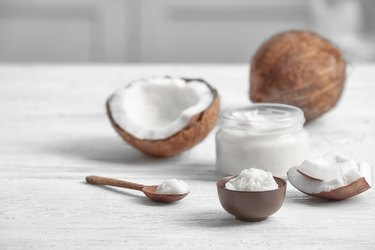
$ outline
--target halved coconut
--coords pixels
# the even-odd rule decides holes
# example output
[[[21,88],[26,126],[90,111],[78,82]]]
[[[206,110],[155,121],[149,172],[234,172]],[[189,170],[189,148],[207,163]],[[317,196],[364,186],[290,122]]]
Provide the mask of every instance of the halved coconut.
[[[120,89],[110,96],[107,102],[107,112],[110,120],[114,128],[123,139],[133,146],[146,154],[157,157],[169,157],[177,154],[189,149],[204,139],[216,124],[219,111],[219,97],[217,91],[202,79],[189,79],[169,77],[153,77],[137,80]]]

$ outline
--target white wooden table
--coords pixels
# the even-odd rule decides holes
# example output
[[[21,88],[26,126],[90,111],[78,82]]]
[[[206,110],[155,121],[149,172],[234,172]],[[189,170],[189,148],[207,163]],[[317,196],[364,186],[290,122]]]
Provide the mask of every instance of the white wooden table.
[[[153,75],[172,75],[190,77],[203,77],[217,88],[222,98],[222,107],[235,104],[248,104],[248,65],[110,65],[75,66],[67,65],[2,65],[0,67],[0,249],[142,249],[146,248],[175,249],[279,248],[284,249],[375,249],[375,193],[373,189],[355,198],[340,202],[327,202],[308,197],[289,186],[284,206],[266,221],[258,223],[247,223],[236,220],[222,209],[217,197],[215,182],[220,176],[215,171],[215,157],[214,132],[202,143],[189,152],[175,158],[164,160],[149,158],[137,152],[121,140],[112,129],[105,114],[104,101],[117,88],[136,78]],[[316,157],[331,149],[336,149],[351,156],[375,165],[375,65],[354,65],[354,70],[349,77],[343,98],[335,109],[323,117],[307,126],[310,137],[310,157]],[[149,184],[158,184],[162,179],[175,178],[187,180],[191,187],[191,194],[179,203],[168,205],[152,203],[140,193],[116,188],[102,187],[85,184],[84,177],[92,174],[101,175]]]

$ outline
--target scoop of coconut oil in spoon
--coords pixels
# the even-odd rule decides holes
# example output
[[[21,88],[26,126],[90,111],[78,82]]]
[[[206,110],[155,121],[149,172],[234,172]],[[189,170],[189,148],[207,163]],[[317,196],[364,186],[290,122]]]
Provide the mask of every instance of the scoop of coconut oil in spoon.
[[[189,192],[189,187],[187,183],[181,180],[173,179],[168,179],[159,184],[155,193],[158,194],[185,194]]]

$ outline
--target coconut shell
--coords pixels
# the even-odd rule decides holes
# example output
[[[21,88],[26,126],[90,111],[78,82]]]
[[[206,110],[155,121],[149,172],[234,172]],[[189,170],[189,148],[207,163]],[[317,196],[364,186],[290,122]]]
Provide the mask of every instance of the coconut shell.
[[[296,187],[298,190],[308,195],[328,200],[342,200],[353,197],[371,188],[371,187],[363,176],[348,185],[326,192],[314,193],[309,193],[302,190]],[[300,172],[299,173],[307,178],[308,178],[315,181],[322,181],[315,178],[313,178]],[[293,185],[292,181],[291,184]]]
[[[159,140],[144,140],[136,138],[121,128],[114,120],[112,116],[109,104],[111,97],[106,102],[107,113],[112,125],[116,131],[124,140],[137,149],[146,154],[155,157],[171,157],[189,149],[203,140],[214,127],[217,121],[219,112],[220,100],[217,90],[212,87],[206,82],[200,79],[185,79],[188,85],[190,81],[200,81],[205,83],[211,91],[213,95],[213,100],[210,106],[204,111],[192,117],[191,121],[184,129],[165,139]]]
[[[370,186],[367,182],[364,177],[358,179],[350,184],[327,192],[323,192],[312,194],[314,193],[307,193],[300,190],[302,192],[308,195],[324,199],[331,200],[343,200],[357,195],[369,189],[371,187]]]
[[[299,107],[304,111],[306,120],[311,121],[333,108],[339,99],[344,88],[346,64],[338,48],[325,39],[314,33],[303,31],[288,31],[273,36],[260,47],[252,59],[250,74],[250,99],[254,102],[261,102],[282,103],[292,105]]]

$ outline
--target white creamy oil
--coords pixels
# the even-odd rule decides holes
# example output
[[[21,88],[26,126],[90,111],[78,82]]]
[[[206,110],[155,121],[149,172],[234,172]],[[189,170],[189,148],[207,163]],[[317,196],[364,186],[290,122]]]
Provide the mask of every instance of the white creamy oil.
[[[274,179],[271,173],[260,169],[252,168],[242,170],[240,174],[236,177],[232,179],[225,184],[225,188],[230,190],[241,191],[267,191],[277,189],[278,185]]]
[[[185,194],[189,192],[189,187],[187,183],[181,180],[173,179],[169,179],[162,182],[162,183],[158,185],[156,192],[158,194]]]
[[[258,168],[270,172],[275,176],[285,178],[287,170],[292,167],[301,164],[306,158],[308,146],[308,137],[306,131],[302,128],[305,121],[302,110],[294,106],[279,104],[264,104],[256,104],[246,107],[223,111],[220,117],[220,128],[216,135],[216,151],[217,159],[216,166],[218,171],[225,174],[236,175],[244,169],[251,168]]]

